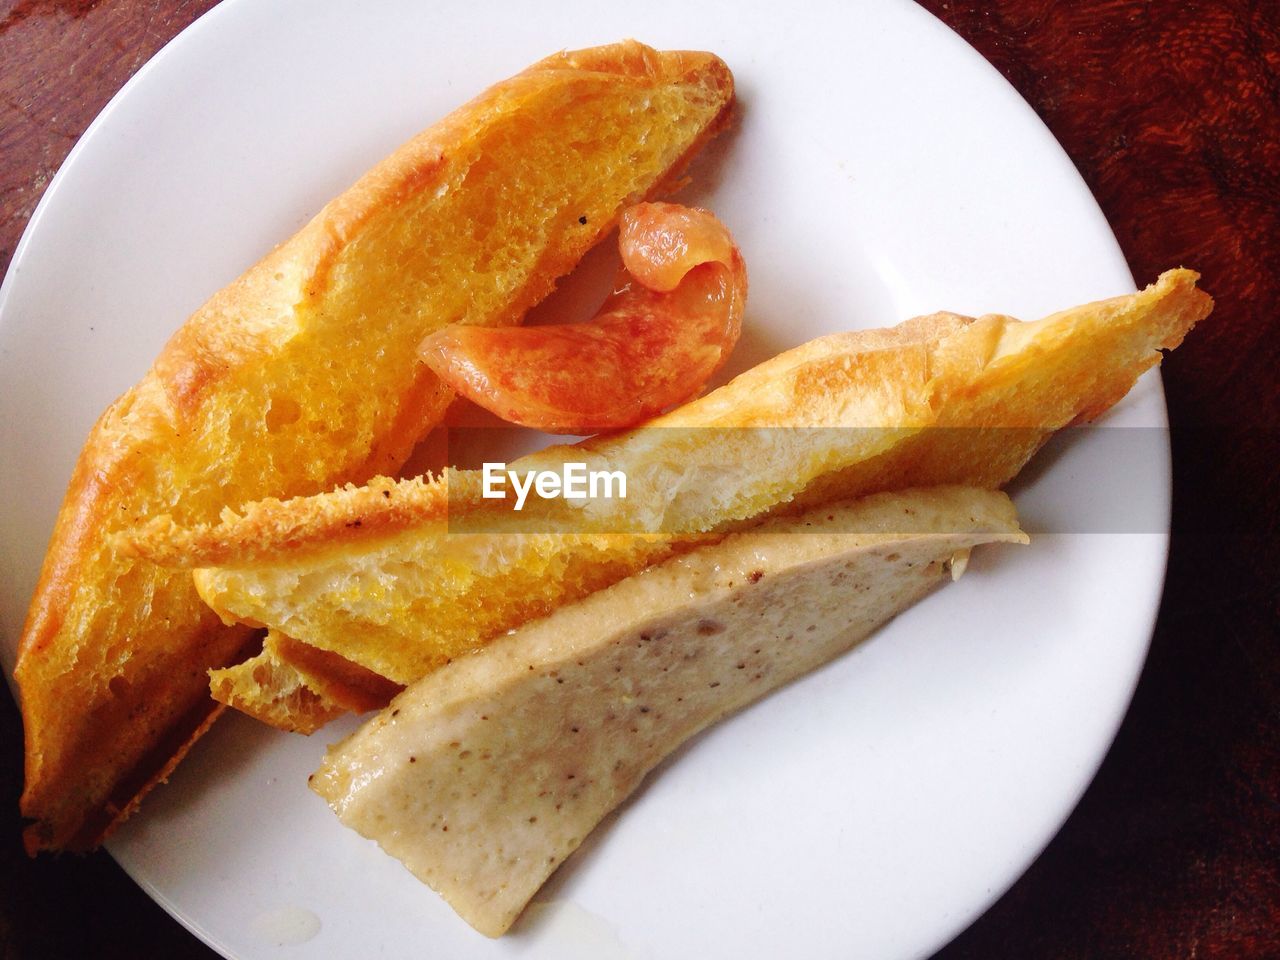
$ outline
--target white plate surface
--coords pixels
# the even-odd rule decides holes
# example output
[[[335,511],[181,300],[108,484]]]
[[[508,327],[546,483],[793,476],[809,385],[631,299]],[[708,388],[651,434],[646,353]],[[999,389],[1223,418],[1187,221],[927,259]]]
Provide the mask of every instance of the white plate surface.
[[[736,71],[742,123],[703,167],[692,197],[715,208],[734,230],[752,271],[749,325],[734,370],[829,330],[885,325],[934,308],[1033,316],[1133,287],[1109,227],[1068,159],[1019,96],[967,45],[916,6],[895,1],[809,5],[675,0],[626,4],[296,0],[229,0],[178,37],[120,92],[73,151],[34,216],[0,293],[0,628],[8,667],[46,541],[79,445],[99,411],[138,378],[184,317],[400,142],[483,88],[549,52],[633,36],[658,47],[714,49]],[[940,947],[1016,879],[1064,820],[1101,760],[1125,710],[1146,650],[1164,571],[1165,533],[1054,535],[978,557],[967,576],[906,614],[853,653],[700,737],[669,763],[563,867],[509,937],[486,941],[375,846],[344,830],[304,784],[334,729],[308,739],[273,733],[238,717],[221,722],[109,846],[133,877],[188,927],[229,957],[656,958],[917,957]],[[1089,435],[1055,443],[1017,500],[1026,520],[1059,523],[1086,509],[1108,469]],[[1169,465],[1163,446],[1106,493],[1150,516],[1167,519]],[[1148,378],[1107,419],[1108,425],[1164,426],[1159,380]]]

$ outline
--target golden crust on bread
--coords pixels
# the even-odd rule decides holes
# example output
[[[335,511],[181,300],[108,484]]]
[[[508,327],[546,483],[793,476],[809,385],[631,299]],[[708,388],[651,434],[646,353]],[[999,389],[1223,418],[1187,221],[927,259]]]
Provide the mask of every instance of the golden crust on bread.
[[[299,642],[283,634],[269,633],[264,647],[277,662],[287,665],[298,673],[304,683],[324,700],[345,712],[363,713],[385,706],[403,687],[337,655]]]
[[[725,65],[709,53],[663,53],[631,42],[550,57],[489,90],[394,152],[294,236],[209,301],[175,334],[144,379],[106,412],[89,436],[64,500],[21,642],[18,667],[27,742],[23,812],[38,821],[27,833],[28,849],[86,847],[97,843],[175,755],[157,757],[157,745],[186,744],[210,713],[205,672],[241,661],[252,638],[243,628],[227,629],[204,607],[186,575],[139,563],[114,551],[114,533],[151,516],[170,513],[179,524],[210,522],[226,502],[309,493],[398,468],[422,434],[436,423],[452,396],[413,355],[421,336],[450,322],[498,324],[517,322],[612,224],[623,206],[660,189],[723,121],[732,98],[732,79]]]
[[[253,506],[214,525],[178,531],[160,526],[139,532],[133,547],[160,561],[217,565],[195,572],[201,595],[224,616],[270,625],[404,684],[511,628],[761,515],[881,490],[957,483],[996,487],[1010,480],[1054,430],[1105,410],[1212,308],[1211,298],[1196,289],[1194,272],[1176,269],[1140,293],[1076,307],[1031,324],[996,315],[973,319],[939,313],[891,329],[827,336],[782,354],[702,398],[637,430],[540,451],[510,466],[552,468],[571,459],[628,473],[628,499],[610,502],[603,518],[563,500],[533,500],[517,515],[506,501],[481,499],[475,472],[453,471],[433,483],[380,481],[372,488]],[[486,536],[449,535],[455,529],[484,529]],[[587,532],[599,529],[643,531],[647,534]]]

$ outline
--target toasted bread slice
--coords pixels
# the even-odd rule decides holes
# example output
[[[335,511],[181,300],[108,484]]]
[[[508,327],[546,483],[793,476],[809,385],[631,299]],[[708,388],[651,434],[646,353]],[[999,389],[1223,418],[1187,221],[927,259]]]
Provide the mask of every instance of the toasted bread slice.
[[[176,333],[145,378],[105,413],[88,438],[64,501],[22,638],[17,672],[26,729],[25,814],[39,821],[26,834],[29,850],[94,845],[183,750],[210,714],[206,670],[241,661],[253,639],[246,629],[227,629],[201,603],[188,576],[136,563],[110,547],[116,530],[164,512],[187,524],[212,521],[227,502],[308,493],[398,469],[418,439],[437,421],[452,396],[414,355],[422,336],[448,323],[515,323],[612,226],[621,208],[673,181],[686,158],[721,124],[732,98],[732,77],[720,59],[705,53],[661,53],[631,42],[549,58],[487,91],[390,155],[294,236],[208,302]]]
[[[386,710],[329,752],[310,783],[346,824],[376,842],[444,897],[467,922],[488,936],[502,935],[546,879],[657,764],[698,731],[837,656],[949,577],[949,560],[985,542],[1026,542],[1005,494],[970,488],[946,488],[879,495],[775,521],[652,568],[533,622],[415,683]]]
[[[572,460],[627,473],[628,498],[610,501],[532,500],[517,514],[508,500],[484,499],[476,472],[453,471],[441,480],[385,480],[289,502],[261,501],[215,525],[184,529],[162,520],[136,533],[134,547],[163,562],[208,565],[194,575],[201,595],[227,619],[266,624],[302,641],[340,655],[404,684],[507,631],[760,515],[881,490],[955,483],[997,488],[1011,479],[1053,430],[1104,411],[1212,308],[1192,272],[1176,269],[1142,292],[1086,305],[1026,324],[1001,315],[971,319],[945,313],[911,320],[895,328],[825,336],[774,358],[708,395],[637,430],[540,451],[510,466],[552,468]]]

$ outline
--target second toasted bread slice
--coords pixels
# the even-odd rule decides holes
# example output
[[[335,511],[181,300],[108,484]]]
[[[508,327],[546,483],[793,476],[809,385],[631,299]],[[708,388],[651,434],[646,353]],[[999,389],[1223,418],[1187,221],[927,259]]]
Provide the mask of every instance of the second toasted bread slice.
[[[1177,269],[1140,293],[1077,307],[1028,324],[997,315],[971,319],[945,313],[909,321],[895,328],[828,336],[782,354],[706,396],[638,430],[538,452],[510,466],[551,469],[573,460],[624,472],[632,485],[624,501],[535,500],[516,513],[509,500],[484,499],[475,472],[451,472],[441,481],[381,481],[290,502],[262,501],[216,526],[185,529],[154,523],[135,545],[159,560],[209,565],[195,573],[201,595],[227,619],[264,623],[404,684],[520,624],[760,515],[875,491],[955,483],[997,488],[1010,480],[1054,430],[1105,410],[1212,308],[1191,271]]]

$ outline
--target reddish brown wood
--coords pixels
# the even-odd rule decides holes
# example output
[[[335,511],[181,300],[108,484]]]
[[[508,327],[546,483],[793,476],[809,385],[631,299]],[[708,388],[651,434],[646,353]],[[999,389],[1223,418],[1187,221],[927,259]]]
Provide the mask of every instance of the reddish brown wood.
[[[214,4],[207,0],[0,0],[0,270],[6,270],[18,240],[46,186],[81,133],[125,81],[177,32]],[[214,959],[215,955],[171,919],[140,890],[104,852],[90,857],[28,860],[21,846],[17,801],[21,788],[22,755],[21,724],[6,686],[0,693],[0,956],[7,960],[91,957],[124,960],[149,957]]]
[[[1276,554],[1280,476],[1280,321],[1280,5],[1271,0],[1194,0],[1184,3],[1125,0],[923,0],[1000,69],[1046,120],[1097,195],[1140,283],[1177,263],[1199,268],[1219,308],[1165,365],[1175,451],[1174,545],[1168,586],[1148,666],[1118,741],[1076,814],[1024,878],[983,918],[938,958],[1259,958],[1280,956],[1280,580]],[[40,194],[81,131],[123,82],[163,43],[210,5],[209,0],[0,0],[0,269],[4,268]],[[212,957],[130,883],[108,858],[27,861],[20,852],[16,811],[21,759],[19,720],[8,694],[0,694],[0,957]]]
[[[6,269],[17,242],[42,193],[83,130],[126,80],[174,35],[215,3],[209,0],[0,0],[0,171],[0,270]]]
[[[924,0],[924,4],[974,44],[1028,99],[1070,154],[1107,215],[1140,284],[1172,265],[1194,266],[1218,301],[1215,312],[1163,366],[1174,442],[1174,537],[1167,587],[1149,661],[1129,716],[1101,772],[1071,820],[1021,882],[940,958],[1034,957],[1267,958],[1280,956],[1280,568],[1276,553],[1280,483],[1280,196],[1280,5],[1267,0],[1057,2],[1053,0]]]

